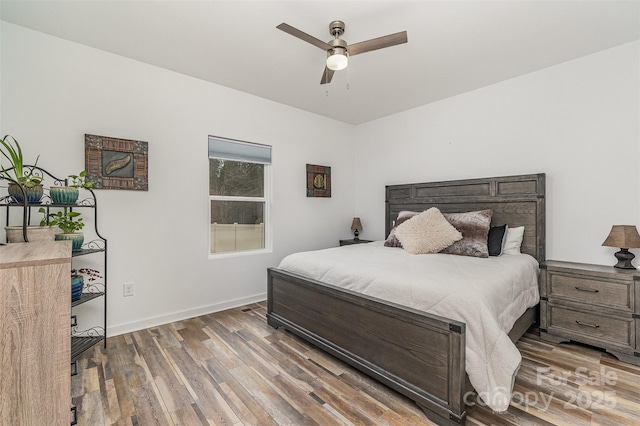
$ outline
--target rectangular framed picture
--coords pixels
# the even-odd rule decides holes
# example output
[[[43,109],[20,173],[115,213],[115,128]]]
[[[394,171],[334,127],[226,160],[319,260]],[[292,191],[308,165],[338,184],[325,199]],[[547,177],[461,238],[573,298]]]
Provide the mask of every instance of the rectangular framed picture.
[[[85,134],[85,168],[87,172],[86,180],[94,183],[94,189],[119,189],[148,191],[148,142],[114,138],[110,137]]]
[[[307,175],[307,197],[331,197],[331,167],[318,165],[306,164]]]

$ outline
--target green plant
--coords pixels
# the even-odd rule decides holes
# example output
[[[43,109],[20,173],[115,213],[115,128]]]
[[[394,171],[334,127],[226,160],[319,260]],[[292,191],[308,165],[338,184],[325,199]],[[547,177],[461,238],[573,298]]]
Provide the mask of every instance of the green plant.
[[[85,225],[82,220],[82,218],[78,218],[82,213],[69,211],[65,207],[63,211],[47,214],[45,209],[42,207],[37,211],[44,214],[44,218],[40,221],[40,226],[57,226],[66,234],[75,233],[81,230]],[[73,220],[75,217],[77,220]],[[49,218],[48,223],[47,218]]]
[[[71,182],[70,187],[91,189],[94,185],[94,182],[86,180],[87,171],[83,170],[77,175],[69,175]]]
[[[22,185],[31,188],[41,183],[43,179],[40,176],[34,175],[34,170],[40,156],[38,156],[34,165],[25,167],[23,160],[23,156],[21,148],[18,142],[11,135],[5,135],[0,141],[1,146],[0,151],[5,158],[10,161],[11,167],[7,168],[0,166],[1,168],[0,173],[5,176],[16,181]],[[8,172],[13,170],[13,177]],[[13,142],[12,143],[9,139],[10,137]]]

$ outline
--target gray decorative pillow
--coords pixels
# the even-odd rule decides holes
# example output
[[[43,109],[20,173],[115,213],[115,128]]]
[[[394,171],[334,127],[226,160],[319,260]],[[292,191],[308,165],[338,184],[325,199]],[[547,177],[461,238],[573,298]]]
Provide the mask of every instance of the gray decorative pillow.
[[[455,242],[462,239],[462,234],[452,226],[437,208],[433,207],[417,215],[411,217],[396,227],[395,234],[404,249],[411,254],[425,254],[436,253]]]
[[[506,240],[508,226],[507,224],[499,226],[491,226],[488,235],[488,243],[487,241],[489,256],[501,256]]]
[[[444,213],[444,217],[459,231],[463,234],[463,238],[443,250],[442,253],[484,258],[489,257],[487,242],[493,210],[483,210],[481,211],[459,213]]]
[[[414,216],[419,214],[419,212],[407,211],[401,211],[398,215],[395,222],[393,227],[384,243],[384,246],[391,247],[398,247],[402,248],[402,244],[398,240],[395,235],[395,231],[398,226],[404,222],[408,220]]]

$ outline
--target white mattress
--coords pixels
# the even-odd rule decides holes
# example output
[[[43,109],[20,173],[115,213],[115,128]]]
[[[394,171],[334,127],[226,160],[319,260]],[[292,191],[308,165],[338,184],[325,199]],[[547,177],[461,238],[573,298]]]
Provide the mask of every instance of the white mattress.
[[[527,309],[536,305],[539,301],[538,282],[539,265],[533,257],[525,254],[480,258],[443,254],[413,255],[399,248],[384,247],[383,241],[291,254],[281,261],[279,268],[319,281],[341,287],[409,307],[466,323],[466,370],[472,384],[482,399],[495,411],[505,411],[508,407],[514,379],[521,361],[520,353],[507,335],[515,322]]]

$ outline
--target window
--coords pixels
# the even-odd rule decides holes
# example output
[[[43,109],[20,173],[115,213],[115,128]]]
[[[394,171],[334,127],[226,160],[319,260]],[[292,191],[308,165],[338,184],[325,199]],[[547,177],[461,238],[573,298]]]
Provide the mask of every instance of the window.
[[[210,254],[264,250],[270,247],[268,222],[270,202],[269,192],[271,153],[271,147],[269,146],[209,136],[208,142],[210,186],[209,196],[210,200]]]

